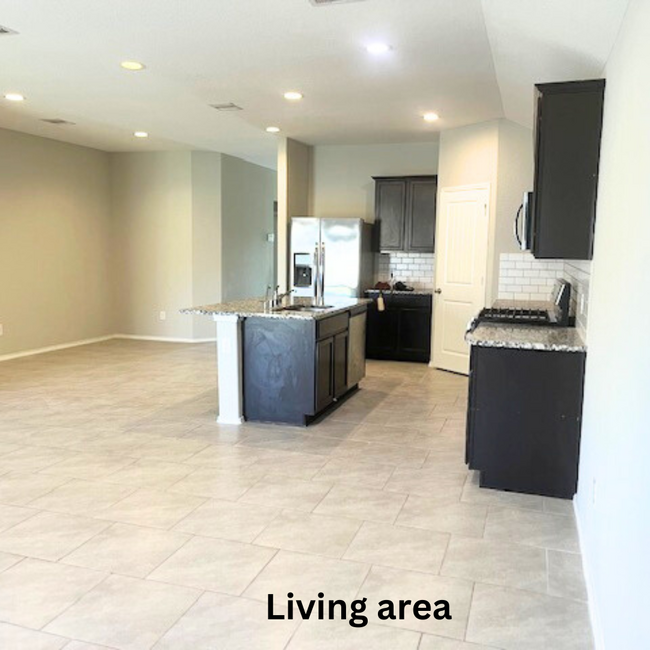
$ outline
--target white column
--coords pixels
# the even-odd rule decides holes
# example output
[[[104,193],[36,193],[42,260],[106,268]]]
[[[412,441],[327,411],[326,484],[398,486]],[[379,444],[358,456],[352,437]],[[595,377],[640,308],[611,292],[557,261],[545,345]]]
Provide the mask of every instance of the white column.
[[[223,424],[240,424],[244,423],[243,410],[243,384],[242,361],[242,320],[236,315],[215,315],[214,319],[216,323],[217,337],[218,390],[219,398],[219,411],[217,422]]]

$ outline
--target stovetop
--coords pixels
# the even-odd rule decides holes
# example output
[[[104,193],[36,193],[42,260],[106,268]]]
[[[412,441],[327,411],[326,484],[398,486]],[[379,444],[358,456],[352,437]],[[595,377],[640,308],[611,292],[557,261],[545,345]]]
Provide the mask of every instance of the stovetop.
[[[525,308],[491,307],[493,308],[485,308],[480,312],[477,320],[480,322],[505,323],[541,325],[553,325],[548,310],[541,309]]]

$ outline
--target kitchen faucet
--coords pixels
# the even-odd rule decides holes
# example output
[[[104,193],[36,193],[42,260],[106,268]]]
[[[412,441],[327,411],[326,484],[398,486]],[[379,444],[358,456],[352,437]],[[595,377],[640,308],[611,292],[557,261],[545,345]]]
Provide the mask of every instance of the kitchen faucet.
[[[287,291],[283,293],[279,293],[280,285],[276,285],[276,286],[272,293],[272,296],[269,300],[269,294],[271,291],[271,286],[267,286],[266,297],[266,303],[269,304],[270,303],[271,308],[275,308],[279,307],[282,303],[283,299],[288,296],[293,292],[293,289]]]

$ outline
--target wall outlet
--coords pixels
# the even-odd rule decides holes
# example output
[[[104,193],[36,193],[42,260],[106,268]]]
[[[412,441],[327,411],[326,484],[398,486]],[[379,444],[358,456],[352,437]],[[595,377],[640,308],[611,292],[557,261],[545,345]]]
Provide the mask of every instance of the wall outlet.
[[[166,311],[160,311],[159,314],[159,320],[162,321],[166,321]]]
[[[1,322],[0,324],[0,336],[3,336],[4,332],[3,324]]]

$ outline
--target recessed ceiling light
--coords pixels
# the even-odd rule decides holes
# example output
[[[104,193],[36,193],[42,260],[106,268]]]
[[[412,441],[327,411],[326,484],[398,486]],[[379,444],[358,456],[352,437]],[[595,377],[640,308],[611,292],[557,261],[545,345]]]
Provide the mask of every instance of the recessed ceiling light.
[[[147,132],[141,131],[136,131],[135,133],[134,131],[134,136],[138,138],[145,138],[149,137],[149,134]]]
[[[275,126],[270,126],[266,128],[266,132],[271,133],[278,133],[280,132],[280,128]]]
[[[123,69],[131,71],[139,71],[143,70],[146,66],[140,62],[134,61],[124,61],[120,64]]]
[[[284,93],[284,98],[291,101],[297,101],[303,99],[303,94],[297,91],[289,91]]]
[[[4,96],[6,100],[16,102],[20,102],[25,100],[25,98],[22,94],[16,93],[6,93]]]
[[[431,123],[436,121],[439,119],[439,115],[437,113],[433,112],[428,112],[423,115],[423,119],[427,122]]]
[[[367,45],[366,48],[369,53],[375,55],[380,55],[388,53],[392,49],[390,45],[386,43],[382,42],[374,42]]]

